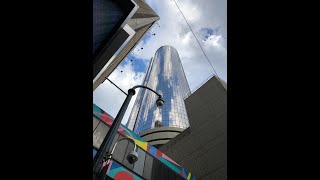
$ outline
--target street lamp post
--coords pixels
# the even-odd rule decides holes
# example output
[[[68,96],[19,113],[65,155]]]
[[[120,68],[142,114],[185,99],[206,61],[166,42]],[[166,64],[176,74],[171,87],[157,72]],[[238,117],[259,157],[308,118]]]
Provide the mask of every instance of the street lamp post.
[[[138,88],[144,88],[149,90],[153,92],[157,95],[158,95],[158,98],[156,102],[157,106],[160,107],[162,106],[164,102],[161,95],[150,88],[142,85],[138,85],[128,90],[128,92],[127,96],[118,113],[104,139],[94,158],[93,163],[93,179],[96,180],[97,176],[101,169],[103,161],[104,160],[106,151],[109,151],[110,148],[113,140],[121,123],[123,117],[126,111],[130,101],[133,95],[135,95],[135,89]]]
[[[135,141],[132,139],[128,137],[124,137],[124,138],[119,139],[114,145],[111,152],[104,160],[105,164],[102,169],[99,173],[98,177],[96,178],[99,180],[105,180],[108,167],[109,164],[112,158],[113,153],[118,143],[123,140],[130,140],[134,143],[134,147],[133,151],[132,151],[127,155],[127,159],[131,165],[132,164],[135,163],[138,159],[137,147]]]

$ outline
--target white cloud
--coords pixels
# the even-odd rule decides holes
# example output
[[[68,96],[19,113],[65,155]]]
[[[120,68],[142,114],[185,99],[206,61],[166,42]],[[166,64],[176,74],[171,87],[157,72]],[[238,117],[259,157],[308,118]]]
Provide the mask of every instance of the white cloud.
[[[155,10],[160,17],[160,21],[158,23],[161,27],[154,25],[151,31],[157,34],[146,41],[142,41],[139,45],[144,48],[141,50],[139,46],[133,51],[134,56],[143,59],[145,63],[149,63],[150,58],[153,57],[157,49],[164,45],[169,45],[175,47],[178,51],[191,91],[195,88],[209,77],[214,72],[204,55],[173,0],[160,0],[162,1],[147,0],[146,2]],[[227,40],[224,38],[227,37],[227,0],[175,0],[178,4],[200,42],[203,48],[218,74],[220,78],[227,82]],[[110,114],[115,117],[121,106],[126,96],[107,81],[107,80],[94,91],[94,102],[100,107]],[[120,66],[111,74],[109,78],[126,92],[131,87],[138,84],[142,84],[145,73],[137,73],[133,71],[132,62]],[[210,35],[204,42],[200,30],[204,28],[214,29],[220,27],[218,33]],[[132,99],[124,118],[123,123],[127,121],[136,97],[136,94]],[[123,73],[119,72],[123,69]]]
[[[220,40],[222,36],[221,35],[217,36],[216,35],[212,35],[208,37],[207,41],[203,41],[208,43],[206,44],[205,42],[206,45],[210,45],[214,47],[218,47],[222,45],[219,43],[219,39]]]
[[[139,51],[135,51],[135,54],[139,57],[148,59],[153,56],[158,48],[164,45],[170,45],[176,48],[178,52],[182,62],[190,88],[193,89],[209,77],[214,72],[187,25],[175,4],[173,0],[153,1],[147,0],[147,3],[154,8],[160,17],[159,23],[161,27],[153,26],[152,31],[157,34],[145,43],[141,43],[144,49]],[[226,2],[225,0],[201,0],[195,1],[187,0],[181,1],[177,1],[177,2],[201,44],[205,52],[220,78],[221,78],[227,82],[227,60],[226,39],[222,38],[227,36],[226,17],[227,19]],[[207,41],[202,41],[201,38],[200,29],[205,28],[210,28],[212,29],[220,27],[218,33],[210,36]]]
[[[126,95],[118,89],[107,80],[100,85],[93,93],[93,102],[102,109],[108,113],[115,118],[123,103],[126,97]],[[115,71],[108,78],[113,82],[120,88],[127,93],[129,89],[136,85],[140,85],[142,83],[145,73],[137,72],[139,73],[133,71],[132,61],[130,61],[124,65],[119,65]],[[126,123],[130,114],[136,98],[136,95],[134,95],[131,100],[122,121],[122,125]],[[136,93],[137,94],[139,90],[137,88]]]
[[[182,42],[181,40],[182,44],[188,45],[186,44],[190,43],[190,41],[192,37],[192,33],[191,32],[186,34],[185,34],[183,38],[182,36]]]

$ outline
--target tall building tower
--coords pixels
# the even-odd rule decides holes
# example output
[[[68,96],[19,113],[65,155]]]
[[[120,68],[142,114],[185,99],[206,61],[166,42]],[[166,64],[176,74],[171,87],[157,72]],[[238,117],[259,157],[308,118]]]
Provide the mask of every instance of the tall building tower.
[[[166,143],[181,132],[186,128],[189,127],[189,123],[184,102],[184,97],[190,93],[190,89],[187,82],[185,75],[177,50],[170,46],[162,46],[156,51],[155,56],[151,61],[144,80],[143,85],[149,87],[162,95],[165,102],[161,108],[157,108],[155,102],[158,97],[153,93],[144,89],[140,89],[136,100],[128,121],[127,123],[127,127],[133,130],[151,144],[156,147],[158,147]]]

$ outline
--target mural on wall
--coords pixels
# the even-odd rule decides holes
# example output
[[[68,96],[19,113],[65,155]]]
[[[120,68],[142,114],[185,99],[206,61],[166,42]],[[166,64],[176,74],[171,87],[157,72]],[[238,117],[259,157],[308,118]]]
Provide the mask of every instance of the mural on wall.
[[[107,175],[112,178],[116,180],[142,180],[141,178],[130,172],[130,171],[123,167],[119,164],[114,161],[110,161],[110,163],[107,171]]]
[[[190,180],[196,180],[195,176],[192,176],[191,173],[186,170],[173,160],[151,145],[142,138],[132,131],[130,130],[125,126],[121,124],[118,130],[118,133],[125,137],[128,137],[134,140],[137,145],[138,146],[142,149],[147,152],[155,158],[156,158],[171,169],[184,178]],[[113,122],[113,118],[107,113],[100,109],[97,105],[93,104],[93,114],[98,118],[108,125],[111,126]]]

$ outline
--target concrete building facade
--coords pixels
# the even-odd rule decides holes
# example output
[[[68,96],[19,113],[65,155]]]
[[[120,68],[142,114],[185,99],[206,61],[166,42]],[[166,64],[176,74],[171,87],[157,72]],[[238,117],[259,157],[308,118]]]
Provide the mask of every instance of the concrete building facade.
[[[94,57],[93,62],[93,90],[95,90],[113,71],[120,63],[137,45],[148,31],[160,18],[152,8],[147,3],[142,0],[123,0],[119,1],[115,0],[93,0],[93,53]]]
[[[174,159],[180,164],[190,170],[198,179],[207,180],[227,180],[227,103],[226,82],[223,86],[216,77],[213,77],[188,97],[185,100],[186,107],[190,123],[190,127],[171,140],[171,141],[159,148],[163,152]]]

